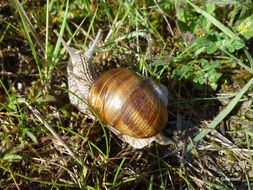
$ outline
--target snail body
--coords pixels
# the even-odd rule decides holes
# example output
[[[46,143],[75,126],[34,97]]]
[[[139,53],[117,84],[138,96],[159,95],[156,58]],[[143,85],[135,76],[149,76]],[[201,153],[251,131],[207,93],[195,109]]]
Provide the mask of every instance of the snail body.
[[[148,78],[140,76],[130,70],[121,68],[113,69],[105,72],[100,76],[98,78],[90,62],[95,45],[100,35],[100,30],[99,32],[90,48],[85,52],[79,51],[75,51],[66,44],[64,40],[61,39],[64,46],[70,54],[70,59],[67,70],[68,70],[68,83],[70,92],[69,94],[70,102],[82,112],[94,119],[94,115],[90,111],[89,106],[94,111],[101,121],[105,123],[107,127],[121,139],[136,148],[142,148],[148,145],[153,141],[166,145],[170,143],[170,140],[161,133],[162,129],[165,128],[168,118],[167,111],[167,106],[168,102],[167,97],[167,89],[163,85],[159,84]]]

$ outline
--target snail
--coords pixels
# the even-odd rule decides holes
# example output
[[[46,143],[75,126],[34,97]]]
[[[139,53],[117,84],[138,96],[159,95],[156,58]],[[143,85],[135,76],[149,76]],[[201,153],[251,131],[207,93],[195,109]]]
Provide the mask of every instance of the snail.
[[[123,141],[126,142],[136,149],[140,149],[150,144],[154,141],[160,144],[165,145],[170,144],[171,140],[163,135],[162,131],[165,127],[168,119],[167,107],[168,101],[167,97],[168,91],[166,87],[155,82],[150,78],[141,76],[130,70],[123,68],[112,69],[103,73],[99,77],[95,72],[95,70],[90,61],[101,32],[100,29],[92,44],[87,51],[77,51],[69,47],[59,34],[55,32],[70,55],[70,59],[67,67],[69,94],[70,102],[80,111],[88,115],[89,117],[94,118],[94,116],[90,109],[91,108],[105,125]]]

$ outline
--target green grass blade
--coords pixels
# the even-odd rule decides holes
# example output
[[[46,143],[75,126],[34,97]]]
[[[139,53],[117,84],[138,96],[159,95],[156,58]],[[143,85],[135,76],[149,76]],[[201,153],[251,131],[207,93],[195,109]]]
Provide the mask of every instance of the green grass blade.
[[[126,158],[123,158],[119,166],[118,167],[118,168],[114,177],[113,183],[113,187],[115,187],[118,176],[122,167],[124,163]]]
[[[47,0],[46,3],[46,34],[45,38],[46,36],[45,43],[45,54],[44,56],[46,61],[48,57],[48,46],[49,32],[49,0]]]
[[[67,17],[69,5],[69,0],[67,0],[66,5],[66,7],[64,11],[64,15],[63,20],[61,26],[60,33],[59,31],[60,36],[62,36],[66,27],[67,21]],[[53,58],[56,58],[60,50],[61,41],[59,37],[58,39],[53,53]],[[56,61],[55,59],[54,61]]]
[[[252,74],[253,68],[253,60],[251,55],[248,50],[249,49],[243,48],[243,50],[246,56],[248,61],[249,61],[250,65],[250,71]]]
[[[106,158],[106,156],[102,150],[97,146],[95,145],[97,144],[95,144],[90,141],[88,142],[90,146],[91,147],[92,147],[96,149],[100,154],[102,156],[105,158]],[[94,156],[94,158],[95,158],[95,157]]]
[[[90,24],[87,32],[89,35],[92,28],[93,28],[94,24],[98,9],[98,7],[96,7],[96,9],[93,15],[91,20],[91,24]],[[87,36],[84,41],[84,44],[87,44],[88,36]]]
[[[237,64],[238,64],[246,70],[251,73],[252,73],[252,69],[250,67],[243,63],[244,62],[240,59],[239,59],[235,56],[224,49],[219,49],[228,55],[231,59],[232,60]]]
[[[14,3],[18,11],[23,23],[27,29],[29,29],[33,36],[43,52],[45,51],[44,48],[43,44],[40,39],[39,36],[35,30],[33,26],[33,25],[29,19],[29,18],[26,13],[21,4],[19,1],[20,0],[14,0]]]
[[[6,28],[1,30],[3,31],[1,36],[0,37],[0,44],[1,44],[5,36],[11,25],[11,23],[8,23]],[[1,19],[0,21],[1,23]]]
[[[249,89],[252,86],[253,82],[253,78],[251,78],[248,82],[243,88],[236,96],[228,105],[225,109],[218,114],[209,125],[193,138],[193,143],[196,143],[202,139],[210,132],[220,123],[221,123],[224,118],[230,113],[237,104],[242,97]],[[193,144],[189,144],[187,148],[187,151],[190,151],[191,147],[192,149]]]
[[[31,32],[41,49],[44,53],[44,49],[43,44],[40,40],[40,39],[37,34],[27,15],[22,6],[18,0],[14,0],[14,3],[19,13],[21,20],[23,28],[22,28],[28,42],[30,46],[33,56],[34,59],[37,65],[37,67],[40,77],[41,80],[40,80],[43,85],[44,83],[44,82],[41,70],[39,63],[39,59],[38,58],[36,49],[31,37],[29,33],[29,31]]]

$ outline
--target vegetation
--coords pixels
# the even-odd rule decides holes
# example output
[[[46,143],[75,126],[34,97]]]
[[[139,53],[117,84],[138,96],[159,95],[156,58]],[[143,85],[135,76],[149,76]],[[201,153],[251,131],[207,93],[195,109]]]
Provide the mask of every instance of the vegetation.
[[[191,0],[152,0],[106,1],[64,0],[30,1],[11,0],[0,2],[0,158],[0,189],[248,189],[253,188],[253,130],[252,85],[253,61],[252,57],[253,17],[253,4],[251,0],[203,0],[199,1]],[[141,150],[136,150],[122,142],[98,121],[94,121],[82,114],[69,103],[66,70],[68,55],[53,31],[57,31],[76,49],[86,49],[93,40],[99,29],[102,29],[102,37],[99,42],[93,60],[99,72],[118,67],[130,68],[143,75],[147,75],[169,87],[169,121],[164,132],[175,142],[175,146],[162,146],[155,143]]]

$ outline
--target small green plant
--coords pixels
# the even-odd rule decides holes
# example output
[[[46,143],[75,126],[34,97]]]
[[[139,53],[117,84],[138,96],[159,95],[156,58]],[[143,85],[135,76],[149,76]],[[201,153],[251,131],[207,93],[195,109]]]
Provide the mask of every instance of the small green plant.
[[[216,90],[218,81],[222,74],[217,71],[217,70],[219,67],[219,65],[217,61],[209,61],[205,59],[198,60],[199,62],[199,64],[196,63],[196,61],[189,62],[189,63],[177,68],[174,70],[173,71],[173,75],[178,79],[184,79],[192,81],[197,84],[202,85],[210,86],[213,90]]]

